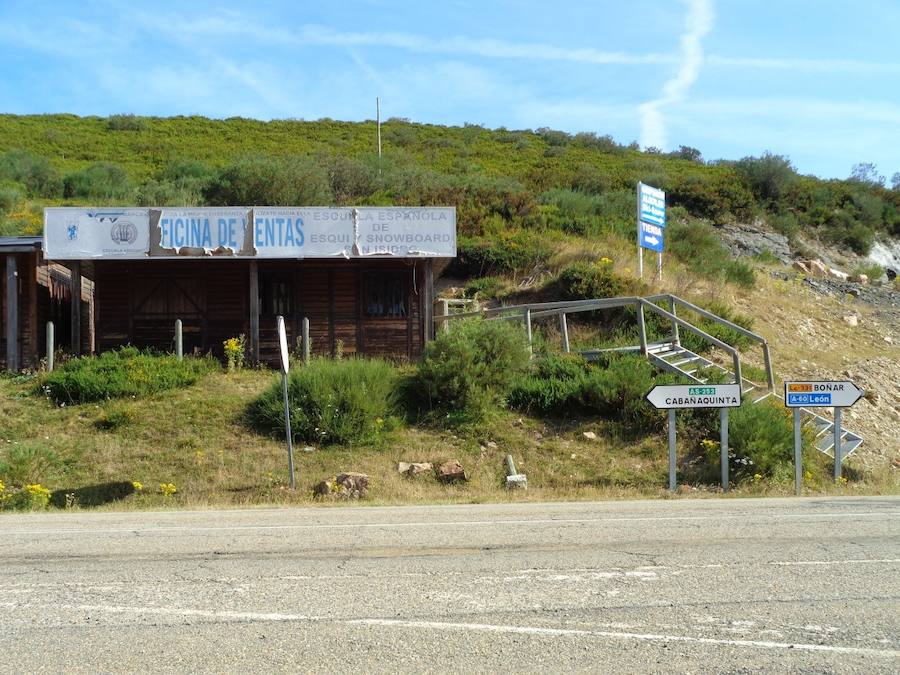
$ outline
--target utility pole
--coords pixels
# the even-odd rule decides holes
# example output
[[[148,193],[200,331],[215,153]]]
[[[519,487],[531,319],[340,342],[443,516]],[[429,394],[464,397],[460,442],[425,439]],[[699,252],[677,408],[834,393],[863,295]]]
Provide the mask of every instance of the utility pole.
[[[382,155],[381,133],[380,112],[380,99],[376,96],[376,116],[377,138],[377,149],[379,161],[380,162]]]

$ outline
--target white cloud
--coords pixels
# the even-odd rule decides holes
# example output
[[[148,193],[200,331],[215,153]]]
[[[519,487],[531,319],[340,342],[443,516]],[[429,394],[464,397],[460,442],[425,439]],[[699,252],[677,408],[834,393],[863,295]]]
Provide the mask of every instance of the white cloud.
[[[658,98],[640,105],[638,109],[641,119],[641,144],[645,147],[663,148],[667,145],[666,126],[663,108],[682,101],[697,78],[703,61],[702,38],[713,29],[714,17],[712,0],[688,0],[688,12],[685,23],[685,31],[680,38],[681,60],[677,73],[664,84],[661,94]]]

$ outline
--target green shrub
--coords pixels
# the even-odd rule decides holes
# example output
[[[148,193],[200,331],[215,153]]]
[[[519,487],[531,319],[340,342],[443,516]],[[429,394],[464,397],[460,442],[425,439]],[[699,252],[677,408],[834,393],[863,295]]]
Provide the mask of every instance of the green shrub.
[[[789,159],[785,157],[766,152],[760,157],[746,157],[735,164],[735,168],[746,178],[753,193],[761,205],[769,207],[778,204],[797,183],[798,177]]]
[[[529,413],[553,416],[576,415],[584,413],[584,404],[583,395],[589,374],[589,365],[580,355],[558,354],[550,354],[535,363],[528,371],[516,379],[508,397],[509,407]]]
[[[63,196],[68,199],[74,198],[107,200],[114,199],[124,199],[131,195],[133,186],[124,168],[116,163],[103,161],[95,163],[84,169],[68,174],[65,178],[63,184]]]
[[[59,197],[62,187],[62,183],[56,171],[51,165],[47,158],[38,156],[29,151],[22,149],[12,149],[0,155],[0,181],[10,181],[19,183],[25,187],[29,195],[33,197],[37,196],[50,198]]]
[[[564,269],[558,277],[559,288],[563,298],[569,300],[576,300],[625,296],[636,291],[635,282],[617,275],[613,270],[611,263],[601,261],[596,263],[578,262]]]
[[[454,276],[471,277],[502,275],[512,275],[529,271],[538,266],[546,263],[552,251],[543,237],[530,233],[516,232],[494,238],[480,238],[460,237],[457,246],[457,256],[449,266],[447,273]]]
[[[219,369],[219,364],[211,358],[186,358],[179,362],[174,355],[159,355],[149,352],[142,352],[132,347],[126,347],[118,350],[105,352],[97,356],[88,356],[69,360],[43,378],[41,387],[59,404],[76,404],[125,397],[141,397],[169,389],[190,386],[204,375]]]
[[[507,289],[507,282],[502,278],[495,276],[484,277],[476,278],[465,287],[464,292],[464,297],[481,300],[492,299],[497,299],[504,295]]]
[[[227,166],[210,183],[204,192],[206,199],[210,205],[268,205],[279,206],[302,205],[326,205],[334,203],[327,173],[319,164],[309,157],[295,156],[281,158],[254,156],[238,160]]]
[[[133,114],[118,114],[107,117],[107,129],[111,131],[142,131],[147,129],[147,119],[137,116]]]
[[[776,403],[765,401],[755,404],[745,401],[743,405],[730,411],[729,436],[729,455],[732,480],[736,482],[750,478],[755,474],[779,480],[790,480],[793,473],[794,436],[791,411]],[[811,451],[809,439],[805,439],[807,460]]]
[[[12,185],[5,186],[0,184],[0,213],[12,211],[22,200],[24,196],[20,189]]]
[[[704,221],[693,220],[673,223],[667,227],[667,250],[698,273],[704,276],[721,279],[749,288],[755,286],[755,273],[747,263],[731,256],[723,246],[714,228]]]
[[[509,395],[509,402],[512,407],[528,412],[553,416],[592,415],[619,422],[630,432],[647,432],[661,429],[663,416],[647,404],[644,397],[655,384],[672,380],[671,376],[660,373],[645,359],[635,355],[606,355],[596,362],[589,364],[580,357],[564,355],[549,356],[532,367],[528,372],[517,379]]]
[[[46,509],[49,503],[51,494],[49,490],[39,483],[24,485],[17,490],[6,488],[0,481],[0,510],[41,510]]]
[[[8,486],[18,486],[23,487],[28,484],[44,482],[56,474],[62,466],[62,460],[54,450],[41,444],[30,442],[24,442],[10,445],[0,454],[0,480]]]
[[[394,393],[399,374],[398,368],[385,360],[352,358],[343,360],[315,359],[308,365],[291,371],[288,383],[288,392],[292,435],[294,440],[307,443],[356,445],[375,442],[391,422],[396,412]],[[284,414],[282,385],[279,377],[248,409],[248,419],[253,427],[262,432],[274,436],[284,436]]]
[[[491,407],[501,405],[517,375],[527,367],[530,357],[521,325],[507,320],[486,320],[474,319],[452,322],[449,331],[438,335],[436,339],[428,344],[417,366],[415,382],[416,388],[431,411],[448,415],[452,423],[478,420],[484,417]]]

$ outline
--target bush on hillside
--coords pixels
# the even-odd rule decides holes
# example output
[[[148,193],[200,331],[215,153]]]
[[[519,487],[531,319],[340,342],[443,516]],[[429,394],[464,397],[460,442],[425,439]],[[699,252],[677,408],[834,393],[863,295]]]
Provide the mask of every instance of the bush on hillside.
[[[763,206],[767,208],[775,207],[796,185],[798,177],[793,166],[787,157],[766,152],[760,157],[748,156],[735,163],[735,169],[744,176],[758,202]]]
[[[396,410],[393,398],[399,371],[395,366],[385,360],[354,358],[342,360],[315,359],[308,365],[291,371],[288,383],[288,394],[292,436],[295,441],[325,445],[334,444],[357,445],[376,441],[389,423]],[[282,385],[279,377],[248,409],[248,419],[253,427],[266,434],[283,437],[285,427]]]
[[[68,199],[87,199],[102,200],[125,199],[130,197],[134,187],[125,170],[121,165],[111,162],[104,162],[96,163],[67,175],[63,182],[63,196]]]
[[[440,333],[435,340],[429,343],[417,366],[414,387],[430,411],[447,415],[451,423],[480,420],[494,407],[502,404],[514,379],[527,367],[530,357],[521,324],[507,320],[488,320],[472,319],[452,322],[449,331]]]
[[[25,187],[29,196],[34,197],[56,198],[60,195],[62,188],[62,182],[47,158],[36,155],[29,151],[22,149],[12,149],[0,155],[0,181],[8,181],[18,183]]]
[[[105,352],[97,356],[87,356],[69,360],[42,378],[41,388],[59,404],[76,404],[125,397],[144,397],[161,391],[192,385],[203,376],[220,369],[219,363],[211,358],[184,358],[181,362],[173,355],[161,355],[127,346],[117,350]]]
[[[558,277],[559,290],[563,298],[567,300],[578,300],[626,296],[637,291],[637,282],[620,276],[615,273],[611,263],[602,260],[594,263],[582,262],[575,263],[564,269]]]
[[[218,206],[241,205],[268,205],[279,206],[302,205],[328,205],[333,203],[333,197],[327,173],[315,160],[304,156],[276,157],[252,156],[235,161],[223,168],[204,190],[204,196],[209,204]]]
[[[62,469],[63,461],[53,449],[35,442],[20,442],[6,447],[0,453],[0,482],[9,487],[14,486],[23,487],[29,484],[45,483]]]
[[[107,117],[107,129],[111,131],[142,131],[146,130],[148,126],[146,118],[131,114],[118,114]]]
[[[736,483],[753,478],[757,474],[763,477],[788,482],[793,476],[794,435],[791,411],[778,404],[765,401],[755,404],[745,401],[741,407],[732,409],[729,414],[729,449],[730,479]],[[717,468],[720,460],[717,444],[707,442],[708,460],[710,465]],[[811,442],[807,437],[804,441],[805,451],[804,465],[811,461]],[[717,427],[707,432],[710,437],[718,439]]]
[[[737,284],[746,288],[752,288],[755,284],[755,272],[746,262],[735,258],[724,248],[719,237],[713,227],[702,221],[690,220],[670,224],[667,228],[667,249],[696,273],[709,278],[720,279]]]
[[[473,277],[500,275],[515,275],[532,271],[535,267],[545,264],[549,259],[551,251],[544,238],[536,234],[525,232],[517,232],[493,238],[479,237],[480,238],[459,237],[457,244],[457,256],[448,267],[447,274],[452,276]]]
[[[596,363],[589,364],[582,357],[575,355],[550,355],[533,365],[527,373],[517,378],[508,398],[511,407],[530,413],[551,416],[591,415],[622,423],[628,432],[650,432],[660,430],[664,417],[647,404],[643,396],[656,384],[672,380],[671,376],[659,373],[646,359],[632,354],[607,356]]]

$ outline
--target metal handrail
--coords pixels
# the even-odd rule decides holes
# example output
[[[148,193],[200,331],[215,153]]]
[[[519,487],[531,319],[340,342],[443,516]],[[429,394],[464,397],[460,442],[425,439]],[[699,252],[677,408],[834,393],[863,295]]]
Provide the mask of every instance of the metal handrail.
[[[774,374],[771,361],[771,356],[768,341],[762,336],[734,323],[716,315],[692,303],[672,294],[665,294],[645,298],[650,301],[667,300],[671,303],[679,305],[707,319],[725,326],[744,336],[761,344],[763,352],[768,389],[773,391],[775,387]]]
[[[742,384],[741,368],[740,364],[739,353],[735,348],[694,326],[685,320],[659,307],[652,302],[643,298],[639,298],[641,313],[639,317],[639,322],[643,325],[642,316],[642,311],[645,306],[664,317],[669,319],[681,327],[703,338],[732,356],[735,373],[735,383],[739,385]],[[647,346],[645,333],[642,330],[641,339],[641,344],[642,352],[646,354]]]
[[[773,392],[775,384],[769,345],[764,337],[672,294],[659,294],[645,297],[629,296],[571,301],[559,301],[523,304],[480,309],[475,311],[435,316],[434,322],[444,322],[453,319],[481,316],[524,321],[529,334],[531,320],[557,315],[562,318],[571,313],[608,309],[633,305],[638,309],[638,326],[640,334],[642,353],[647,354],[647,342],[643,308],[648,307],[653,311],[672,322],[672,339],[674,344],[680,344],[679,327],[694,333],[732,356],[737,384],[743,383],[738,350],[700,329],[675,314],[676,306],[680,306],[716,323],[725,326],[746,337],[761,344],[764,358],[768,389]],[[672,311],[666,311],[654,303],[667,300]]]

